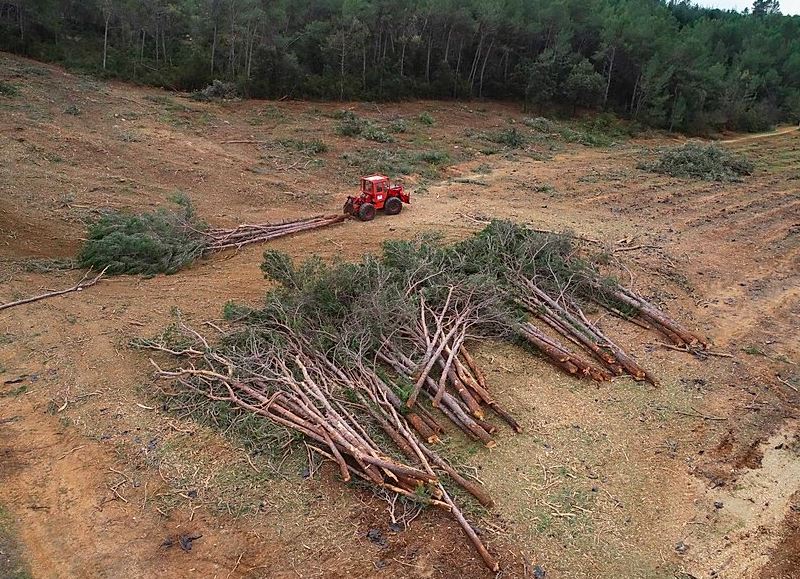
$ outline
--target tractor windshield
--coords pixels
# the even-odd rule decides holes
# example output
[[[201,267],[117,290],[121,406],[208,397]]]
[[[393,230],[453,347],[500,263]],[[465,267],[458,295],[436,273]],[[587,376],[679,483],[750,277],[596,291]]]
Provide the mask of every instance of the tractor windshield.
[[[371,186],[370,182],[366,179],[362,179],[361,182],[362,186],[361,187],[362,192],[366,193],[370,193],[371,191]]]

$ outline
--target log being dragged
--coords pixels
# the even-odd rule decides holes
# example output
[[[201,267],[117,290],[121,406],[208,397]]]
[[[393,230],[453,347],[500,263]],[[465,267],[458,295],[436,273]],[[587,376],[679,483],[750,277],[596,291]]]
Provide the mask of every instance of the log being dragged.
[[[320,215],[312,217],[273,224],[259,224],[253,225],[245,224],[229,229],[212,229],[204,232],[208,239],[208,243],[204,251],[206,253],[221,251],[228,249],[238,249],[249,244],[269,241],[277,238],[296,233],[324,227],[342,222],[348,218],[344,215]]]

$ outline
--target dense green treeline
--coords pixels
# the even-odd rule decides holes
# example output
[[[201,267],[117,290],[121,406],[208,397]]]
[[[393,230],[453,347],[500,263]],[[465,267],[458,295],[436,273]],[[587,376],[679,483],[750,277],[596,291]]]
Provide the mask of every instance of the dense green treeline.
[[[695,132],[724,128],[759,131],[779,121],[797,121],[800,115],[800,17],[781,16],[775,0],[757,0],[749,14],[699,8],[686,1],[631,0],[0,0],[0,48],[91,72],[183,90],[200,89],[215,79],[233,81],[247,97],[393,100],[412,98],[477,98],[524,99],[532,111],[557,109],[568,115],[578,109],[606,109],[651,126]]]

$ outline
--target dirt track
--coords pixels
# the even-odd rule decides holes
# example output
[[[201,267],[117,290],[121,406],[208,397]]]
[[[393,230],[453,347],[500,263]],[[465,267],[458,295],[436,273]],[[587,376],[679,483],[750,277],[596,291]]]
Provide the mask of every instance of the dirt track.
[[[699,359],[661,348],[655,337],[603,321],[662,381],[655,389],[623,380],[602,387],[564,377],[540,360],[512,346],[485,344],[478,351],[494,391],[528,429],[524,435],[505,434],[494,451],[466,449],[463,458],[499,499],[497,509],[477,522],[511,578],[522,576],[524,559],[547,568],[547,577],[671,577],[682,571],[698,577],[796,577],[800,454],[797,423],[800,379],[800,131],[735,141],[725,145],[755,159],[758,173],[742,183],[708,183],[655,176],[635,168],[649,149],[664,144],[664,139],[633,140],[607,149],[538,142],[534,151],[481,154],[468,130],[494,131],[524,117],[517,108],[499,105],[412,103],[393,106],[351,105],[360,114],[377,119],[409,118],[426,109],[437,119],[433,128],[416,124],[398,139],[401,149],[445,148],[456,164],[415,196],[413,205],[398,217],[351,223],[270,244],[295,256],[354,257],[378,249],[379,241],[435,229],[454,239],[477,229],[476,216],[508,217],[551,230],[569,229],[606,242],[629,267],[633,285],[715,341],[714,349],[735,357]],[[87,291],[0,312],[0,503],[14,518],[0,533],[15,536],[34,577],[349,577],[485,577],[454,523],[437,513],[426,513],[405,532],[392,534],[385,503],[341,485],[327,469],[305,480],[302,452],[281,461],[260,455],[248,460],[240,445],[185,417],[162,412],[146,355],[127,347],[131,337],[154,335],[167,325],[175,307],[194,323],[219,319],[226,300],[257,304],[266,288],[258,268],[262,247],[252,247],[167,277],[110,279]],[[330,115],[342,105],[256,102],[202,104],[154,91],[92,81],[0,54],[0,77],[20,87],[20,97],[0,101],[0,302],[71,284],[77,272],[32,273],[30,259],[73,256],[84,230],[83,220],[106,208],[152,208],[177,189],[191,194],[201,215],[215,225],[262,221],[337,209],[359,173],[340,157],[357,147],[386,147],[336,136]],[[227,140],[318,137],[331,147],[318,164],[275,147],[265,151],[249,144],[222,144]],[[191,551],[161,546],[166,536],[202,533]],[[376,527],[388,541],[384,548],[365,538]],[[81,114],[64,113],[73,104]]]

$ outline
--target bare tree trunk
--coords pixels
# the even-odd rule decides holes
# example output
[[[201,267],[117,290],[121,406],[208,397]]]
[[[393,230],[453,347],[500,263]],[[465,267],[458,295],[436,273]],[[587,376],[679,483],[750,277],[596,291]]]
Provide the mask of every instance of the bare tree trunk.
[[[463,36],[460,40],[459,45],[457,61],[454,77],[454,83],[453,98],[457,97],[458,87],[458,83],[460,71],[460,67],[462,55],[463,45]]]
[[[234,10],[235,6],[232,2],[231,7],[231,37],[230,39],[228,73],[229,79],[233,79],[235,76],[235,45],[236,41],[235,24],[235,14]]]
[[[108,34],[109,25],[110,19],[110,12],[107,12],[105,16],[104,42],[103,53],[103,59],[102,66],[103,70],[106,70],[107,62]]]
[[[362,89],[366,89],[366,52],[367,50],[366,45],[366,41],[362,45]]]
[[[215,56],[217,44],[217,40],[218,26],[216,20],[214,24],[211,55],[210,64],[210,72],[212,77],[213,77],[215,65]]]
[[[254,22],[252,31],[250,35],[248,46],[248,51],[246,67],[246,77],[248,81],[251,79],[252,59],[253,59],[254,45],[257,33],[258,23]]]
[[[483,45],[485,35],[482,31],[479,42],[468,77],[468,81],[470,85],[470,94],[471,96],[474,88],[475,79],[477,72]]]
[[[346,35],[344,30],[341,31],[342,39],[341,57],[340,64],[340,101],[343,101],[344,91],[345,62],[346,58]]]
[[[674,92],[673,97],[672,109],[670,113],[670,121],[669,132],[672,132],[674,130],[675,118],[675,114],[677,105],[677,101],[679,94],[677,87]]]
[[[482,98],[482,93],[484,77],[485,71],[490,54],[494,43],[494,39],[492,39],[488,48],[481,68],[479,86],[479,98]]]
[[[607,77],[607,81],[605,91],[603,103],[603,107],[606,107],[609,95],[615,58],[616,51],[616,47],[612,47],[608,69]]]
[[[632,113],[634,108],[634,104],[636,100],[637,91],[638,89],[639,83],[641,79],[641,75],[640,73],[637,77],[633,90],[633,91],[629,107],[629,113]]]
[[[170,64],[171,64],[171,60],[169,59],[168,54],[166,48],[166,37],[165,30],[162,29],[162,33],[161,38],[162,42],[163,58],[165,64],[169,63]]]
[[[407,42],[408,41],[404,38],[402,46],[400,65],[400,76],[403,77],[404,75],[404,60]]]
[[[431,60],[432,42],[432,29],[429,34],[427,51],[426,64],[426,82],[430,83],[430,64]]]
[[[453,30],[453,26],[452,24],[449,28],[446,43],[444,58],[444,62],[448,64],[449,54],[449,50],[452,32]]]

